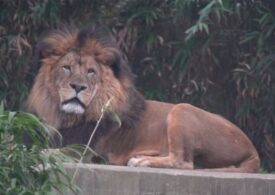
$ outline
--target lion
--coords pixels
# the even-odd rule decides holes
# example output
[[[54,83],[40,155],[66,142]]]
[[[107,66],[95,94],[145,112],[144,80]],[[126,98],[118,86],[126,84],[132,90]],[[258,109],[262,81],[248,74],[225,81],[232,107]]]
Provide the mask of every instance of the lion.
[[[109,164],[118,165],[126,165],[132,167],[152,167],[186,169],[191,170],[196,169],[231,172],[255,172],[259,171],[260,161],[259,156],[253,144],[240,128],[221,116],[204,110],[187,103],[174,104],[150,100],[146,100],[136,88],[134,84],[134,75],[131,70],[126,57],[117,45],[113,37],[96,27],[87,27],[83,29],[69,29],[57,30],[48,35],[37,44],[35,54],[35,62],[40,68],[27,100],[27,106],[29,110],[40,117],[43,121],[59,130],[64,140],[63,145],[74,144],[86,144],[101,114],[102,109],[108,100],[112,99],[95,135],[95,138],[90,146],[99,154],[107,159]],[[121,122],[120,126],[114,119],[113,113],[117,114]]]

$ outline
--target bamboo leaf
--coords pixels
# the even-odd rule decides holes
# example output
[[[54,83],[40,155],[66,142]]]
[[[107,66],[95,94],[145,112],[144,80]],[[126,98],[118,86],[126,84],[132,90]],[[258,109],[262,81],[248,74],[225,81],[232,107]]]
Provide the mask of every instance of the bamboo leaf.
[[[4,104],[2,100],[0,103],[0,115],[3,115],[4,113]]]
[[[122,123],[119,116],[116,112],[112,112],[112,120],[118,124],[118,128],[120,128],[122,124]]]
[[[14,117],[16,114],[16,112],[8,112],[8,123],[12,123],[11,122],[14,118]]]

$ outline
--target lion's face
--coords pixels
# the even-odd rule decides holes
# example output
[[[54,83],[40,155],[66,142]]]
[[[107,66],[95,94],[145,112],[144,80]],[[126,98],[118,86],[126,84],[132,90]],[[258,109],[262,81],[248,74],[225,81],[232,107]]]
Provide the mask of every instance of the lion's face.
[[[90,104],[97,91],[97,84],[101,74],[101,71],[97,61],[90,55],[83,55],[77,52],[69,52],[60,59],[55,67],[53,71],[53,76],[55,79],[55,85],[56,85],[60,101],[60,106],[61,110],[67,113],[82,114],[84,113],[86,109]]]
[[[108,111],[124,114],[128,112],[131,106],[138,99],[142,109],[143,99],[136,90],[133,84],[133,75],[127,63],[127,60],[111,38],[103,36],[94,29],[87,28],[82,30],[60,30],[51,34],[37,44],[34,58],[37,65],[40,69],[27,101],[27,106],[30,111],[36,114],[49,124],[57,128],[61,127],[67,127],[75,125],[79,122],[86,121],[93,121],[98,120],[102,113],[102,109],[110,99]]]

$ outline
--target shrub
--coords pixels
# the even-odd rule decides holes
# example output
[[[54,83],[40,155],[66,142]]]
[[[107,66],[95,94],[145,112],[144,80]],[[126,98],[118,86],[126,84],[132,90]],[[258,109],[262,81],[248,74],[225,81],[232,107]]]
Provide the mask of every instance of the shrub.
[[[61,191],[64,187],[69,188],[75,191],[73,186],[70,183],[70,179],[65,170],[61,163],[70,159],[60,152],[53,152],[55,153],[48,152],[50,140],[49,141],[48,127],[43,124],[33,115],[29,113],[4,111],[2,104],[0,107],[0,185],[0,194],[11,195],[36,195],[51,194],[53,190]],[[29,137],[30,143],[28,144],[24,144],[25,135]]]

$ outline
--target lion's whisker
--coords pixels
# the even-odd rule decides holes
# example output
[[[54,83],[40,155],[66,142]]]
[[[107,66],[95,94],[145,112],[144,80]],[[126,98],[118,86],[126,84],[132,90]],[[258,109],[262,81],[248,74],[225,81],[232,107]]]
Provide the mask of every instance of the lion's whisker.
[[[91,97],[91,101],[92,101],[96,94],[97,93],[98,85],[96,83],[95,88],[96,89],[94,89]]]

